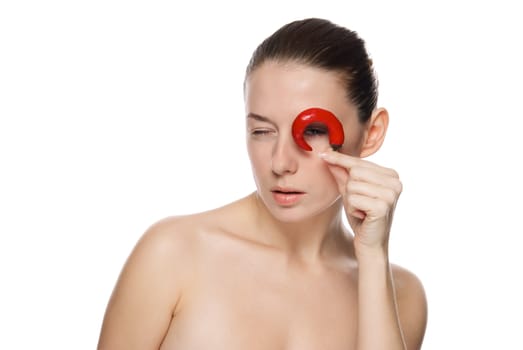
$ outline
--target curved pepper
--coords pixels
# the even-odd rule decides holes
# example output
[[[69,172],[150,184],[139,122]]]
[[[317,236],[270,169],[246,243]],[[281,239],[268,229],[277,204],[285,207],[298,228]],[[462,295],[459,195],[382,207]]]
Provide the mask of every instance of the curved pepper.
[[[306,142],[303,135],[309,125],[313,123],[321,123],[327,127],[329,135],[329,142],[333,149],[336,150],[342,147],[344,140],[344,133],[342,124],[332,112],[319,108],[310,108],[301,112],[295,119],[292,126],[292,134],[295,141],[298,146],[307,151],[312,151],[312,147]]]

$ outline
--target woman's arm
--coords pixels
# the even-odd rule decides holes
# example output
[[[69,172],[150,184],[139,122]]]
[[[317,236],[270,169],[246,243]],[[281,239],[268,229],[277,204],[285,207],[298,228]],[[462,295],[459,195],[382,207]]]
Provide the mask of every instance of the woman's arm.
[[[140,240],[129,257],[122,271],[108,304],[102,327],[98,345],[98,350],[106,350],[159,349],[173,317],[177,303],[180,298],[183,272],[179,267],[186,266],[178,260],[183,259],[180,238],[172,234],[172,225],[166,222],[160,222],[149,229]]]
[[[327,163],[338,184],[347,218],[354,232],[354,245],[358,266],[358,323],[357,350],[366,350],[385,349],[389,350],[420,349],[426,324],[426,301],[421,283],[414,275],[405,270],[396,269],[397,273],[393,274],[388,255],[388,242],[394,209],[403,187],[395,171],[361,159],[336,152],[327,152],[321,156]]]
[[[358,302],[358,350],[369,349],[401,349],[416,350],[421,348],[427,321],[427,304],[423,286],[417,277],[408,271],[389,264],[386,252],[377,252],[373,255],[368,253],[365,257],[360,256],[358,260],[359,269]]]

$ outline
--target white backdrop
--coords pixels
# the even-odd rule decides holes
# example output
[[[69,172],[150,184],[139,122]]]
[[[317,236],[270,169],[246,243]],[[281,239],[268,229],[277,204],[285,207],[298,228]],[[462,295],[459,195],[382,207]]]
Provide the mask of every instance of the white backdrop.
[[[5,1],[0,4],[0,349],[94,349],[105,307],[121,267],[140,235],[154,222],[166,216],[206,210],[248,194],[254,187],[245,148],[242,88],[244,69],[254,47],[285,22],[310,16],[324,17],[358,31],[366,41],[377,68],[381,86],[380,105],[389,108],[392,123],[384,147],[372,160],[397,169],[405,186],[397,209],[391,242],[391,260],[414,271],[424,281],[429,301],[429,320],[424,349],[523,349],[521,330],[522,300],[520,244],[522,208],[521,132],[522,26],[516,6],[501,2],[443,2],[263,1],[233,4],[226,1],[178,2],[96,0],[92,1]]]

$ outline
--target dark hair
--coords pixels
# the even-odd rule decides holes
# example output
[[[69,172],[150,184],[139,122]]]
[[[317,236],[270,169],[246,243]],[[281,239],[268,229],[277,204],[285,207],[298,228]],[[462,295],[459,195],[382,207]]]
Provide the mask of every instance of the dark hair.
[[[308,18],[286,24],[267,38],[256,48],[246,69],[246,77],[258,67],[268,60],[283,61],[293,61],[340,73],[345,84],[348,100],[355,104],[358,110],[358,118],[363,124],[370,118],[372,111],[376,108],[378,95],[378,83],[372,62],[366,50],[365,43],[355,32],[324,19],[314,18]]]

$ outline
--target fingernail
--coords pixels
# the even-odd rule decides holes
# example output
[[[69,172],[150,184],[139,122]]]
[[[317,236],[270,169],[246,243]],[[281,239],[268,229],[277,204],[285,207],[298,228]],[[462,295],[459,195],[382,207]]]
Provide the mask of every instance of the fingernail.
[[[326,159],[328,156],[329,155],[325,152],[320,152],[322,153],[318,153],[318,156],[323,159]]]

